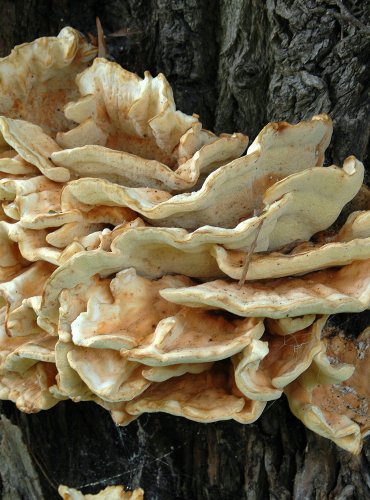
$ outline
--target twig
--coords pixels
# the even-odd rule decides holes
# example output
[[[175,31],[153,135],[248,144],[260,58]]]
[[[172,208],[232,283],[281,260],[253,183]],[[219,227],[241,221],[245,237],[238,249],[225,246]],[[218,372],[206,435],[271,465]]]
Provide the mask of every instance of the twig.
[[[241,277],[238,283],[239,289],[244,285],[249,267],[252,257],[253,254],[256,247],[258,238],[263,225],[264,219],[261,219],[258,224],[256,230],[256,234],[254,239],[245,258],[245,260],[243,268]],[[261,211],[254,210],[254,216],[256,216],[260,215]]]
[[[97,36],[98,38],[98,57],[101,57],[106,58],[107,54],[107,48],[105,40],[105,38],[102,26],[99,17],[96,17]]]

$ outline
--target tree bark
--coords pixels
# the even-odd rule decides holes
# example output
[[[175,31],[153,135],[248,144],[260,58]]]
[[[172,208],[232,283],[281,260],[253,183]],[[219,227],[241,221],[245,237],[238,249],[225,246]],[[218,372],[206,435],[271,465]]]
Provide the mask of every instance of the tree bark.
[[[14,45],[45,35],[55,35],[63,26],[70,25],[85,33],[95,33],[95,17],[99,16],[106,34],[118,32],[118,36],[107,36],[110,56],[126,68],[141,74],[148,69],[154,74],[163,71],[173,87],[178,108],[185,112],[199,114],[204,126],[218,132],[243,132],[254,138],[263,125],[272,120],[299,121],[321,112],[329,113],[334,121],[334,135],[326,161],[338,163],[351,153],[366,163],[369,155],[370,105],[369,92],[370,73],[366,64],[370,55],[370,3],[359,0],[197,0],[88,0],[82,3],[69,0],[3,0],[0,4],[0,36],[0,53],[5,56]],[[0,439],[0,492],[5,499],[58,499],[57,486],[62,483],[91,493],[111,484],[123,484],[131,488],[142,486],[149,500],[198,499],[347,499],[370,498],[370,447],[368,443],[359,457],[351,456],[327,440],[308,431],[291,415],[284,399],[269,404],[260,420],[249,426],[226,422],[204,425],[163,414],[145,415],[125,428],[115,427],[107,412],[91,403],[63,402],[51,410],[34,415],[20,414],[11,403],[1,403]],[[339,315],[331,319],[331,327],[356,336],[370,322],[368,312],[357,315]],[[367,189],[350,206],[370,209]]]

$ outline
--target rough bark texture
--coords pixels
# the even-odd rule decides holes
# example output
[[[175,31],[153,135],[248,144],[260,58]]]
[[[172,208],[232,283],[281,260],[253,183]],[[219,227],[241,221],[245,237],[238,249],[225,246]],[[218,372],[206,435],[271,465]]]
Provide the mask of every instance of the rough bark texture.
[[[71,25],[86,33],[95,33],[95,16],[99,16],[107,34],[119,31],[121,36],[107,37],[111,56],[125,67],[140,74],[148,68],[153,74],[163,71],[173,86],[179,110],[199,114],[204,125],[219,132],[241,131],[253,138],[267,121],[281,119],[294,122],[320,112],[329,112],[334,120],[335,133],[326,161],[340,162],[349,154],[354,154],[366,163],[369,155],[370,102],[369,95],[370,73],[366,66],[370,53],[370,3],[359,0],[197,0],[88,0],[82,3],[71,0],[2,0],[0,4],[0,34],[0,54],[6,55],[14,45],[44,35],[56,34],[64,25]],[[21,415],[11,403],[2,403],[1,410],[17,427],[4,418],[0,422],[0,494],[9,499],[57,499],[56,486],[61,483],[93,492],[111,483],[145,488],[147,499],[169,500],[180,499],[329,499],[346,500],[370,497],[369,461],[370,447],[366,446],[361,456],[353,457],[328,441],[307,431],[289,412],[285,400],[271,403],[260,420],[249,427],[229,422],[203,425],[162,414],[144,416],[126,428],[118,428],[111,422],[109,414],[93,404],[62,403],[50,411],[34,415]],[[355,336],[370,322],[368,312],[360,315],[339,315],[331,320],[332,326]],[[365,190],[357,201],[364,209],[369,198]]]

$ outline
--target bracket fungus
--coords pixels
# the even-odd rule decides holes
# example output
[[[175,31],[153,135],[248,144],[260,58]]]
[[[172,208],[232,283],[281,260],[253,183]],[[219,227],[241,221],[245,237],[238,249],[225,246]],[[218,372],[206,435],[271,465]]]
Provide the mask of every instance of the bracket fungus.
[[[323,114],[294,125],[284,122],[268,123],[246,151],[248,138],[240,133],[215,135],[203,128],[198,116],[177,111],[171,89],[163,74],[153,78],[147,71],[142,78],[102,58],[93,59],[97,51],[74,29],[65,27],[57,38],[45,38],[18,47],[0,63],[0,398],[13,400],[22,411],[34,412],[51,407],[62,400],[93,401],[109,411],[117,424],[126,425],[145,412],[166,412],[202,422],[232,419],[245,425],[259,418],[267,402],[286,394],[293,413],[310,428],[353,453],[359,453],[364,436],[369,433],[369,393],[364,381],[368,378],[369,329],[356,339],[330,333],[326,315],[342,312],[360,312],[370,308],[370,210],[358,208],[338,231],[336,222],[343,209],[360,191],[364,175],[364,165],[352,155],[344,160],[343,168],[322,165],[332,132],[332,119]],[[62,487],[63,498],[82,498],[79,493]]]

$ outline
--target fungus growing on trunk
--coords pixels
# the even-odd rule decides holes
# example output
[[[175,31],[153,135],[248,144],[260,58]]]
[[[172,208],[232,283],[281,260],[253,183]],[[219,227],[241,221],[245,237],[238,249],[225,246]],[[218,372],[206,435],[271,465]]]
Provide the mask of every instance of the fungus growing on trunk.
[[[308,427],[355,454],[360,452],[363,437],[369,432],[369,394],[363,382],[368,376],[368,328],[357,340],[328,334],[325,315],[341,312],[361,312],[370,307],[370,211],[353,212],[339,231],[328,230],[362,187],[364,165],[351,155],[342,166],[322,167],[332,131],[332,120],[325,114],[294,125],[284,122],[267,124],[243,156],[248,138],[240,133],[217,136],[203,129],[197,115],[189,116],[176,110],[171,88],[163,75],[139,77],[100,57],[87,67],[96,52],[76,31],[66,27],[57,38],[43,39],[16,48],[12,55],[0,61],[0,346],[0,398],[13,400],[22,411],[34,412],[51,407],[62,400],[93,401],[109,411],[117,424],[125,426],[145,412],[165,412],[202,422],[232,419],[245,425],[259,418],[267,402],[286,394],[292,411]],[[61,486],[62,498],[84,498],[79,492]],[[123,489],[102,491],[100,498],[123,493]]]

